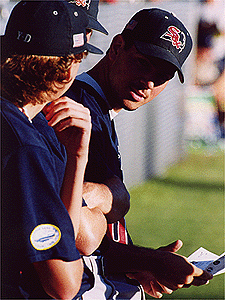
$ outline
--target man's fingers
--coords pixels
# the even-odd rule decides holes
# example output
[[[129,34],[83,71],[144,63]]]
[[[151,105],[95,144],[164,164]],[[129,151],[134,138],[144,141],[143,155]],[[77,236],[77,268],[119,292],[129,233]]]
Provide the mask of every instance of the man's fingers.
[[[209,280],[202,280],[198,278],[200,277],[195,277],[191,284],[186,284],[182,287],[187,288],[188,288],[193,285],[194,286],[198,286],[205,285],[209,283]]]
[[[194,278],[193,277],[192,275],[188,276],[187,276],[185,281],[185,285],[186,283],[187,285],[192,283]]]
[[[176,252],[182,247],[183,243],[181,240],[178,240],[166,246],[163,246],[157,249],[163,251]]]
[[[159,289],[156,285],[155,287],[155,283],[151,282],[150,281],[150,285],[151,287],[149,291],[146,291],[147,293],[153,297],[157,298],[161,298],[163,295],[160,291],[161,287],[159,285]]]
[[[200,277],[201,280],[211,280],[213,277],[214,276],[210,273],[206,271],[203,271],[202,275]]]
[[[213,275],[206,271],[201,271],[203,272],[199,275],[198,276],[194,275],[194,278],[191,284],[194,285],[198,286],[201,285],[205,284],[214,277],[213,276]]]
[[[173,290],[168,288],[167,287],[163,285],[158,282],[158,283],[161,287],[163,293],[168,294],[172,294]]]
[[[209,280],[203,280],[199,278],[195,277],[192,283],[190,284],[194,286],[198,286],[205,285],[209,283]]]
[[[195,277],[198,277],[202,280],[209,280],[213,278],[213,275],[206,271],[200,270],[202,269],[195,267],[197,266],[192,265],[194,269],[193,274],[191,274]]]
[[[210,281],[213,277],[213,275],[205,271],[202,271],[202,274],[199,276],[194,276],[193,280],[192,281],[188,283],[188,281],[185,283],[184,288],[187,288],[191,286],[191,285],[196,286],[204,285],[209,283],[209,279]]]

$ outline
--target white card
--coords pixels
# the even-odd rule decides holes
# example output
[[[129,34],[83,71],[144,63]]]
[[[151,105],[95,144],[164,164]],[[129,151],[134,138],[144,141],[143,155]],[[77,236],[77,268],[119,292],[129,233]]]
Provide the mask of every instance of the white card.
[[[188,261],[190,262],[199,268],[203,270],[206,270],[212,274],[215,275],[221,274],[225,272],[225,268],[224,264],[225,258],[225,253],[224,253],[220,256],[217,255],[207,250],[202,247],[201,247],[193,253],[188,257]]]
[[[201,247],[193,253],[188,257],[188,261],[213,261],[220,257],[219,256],[207,250],[202,247]]]
[[[224,254],[221,256],[216,260],[210,263],[205,269],[205,270],[214,275],[217,275],[225,272],[225,256]]]

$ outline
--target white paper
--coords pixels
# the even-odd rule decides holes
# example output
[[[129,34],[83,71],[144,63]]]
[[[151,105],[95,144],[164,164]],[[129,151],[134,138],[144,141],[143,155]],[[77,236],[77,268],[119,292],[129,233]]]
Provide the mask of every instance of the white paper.
[[[225,272],[225,268],[224,264],[225,260],[225,253],[224,253],[219,256],[207,250],[202,247],[201,247],[193,253],[188,257],[188,261],[190,262],[199,268],[203,270],[207,270],[209,272],[214,275],[218,275],[223,273]]]

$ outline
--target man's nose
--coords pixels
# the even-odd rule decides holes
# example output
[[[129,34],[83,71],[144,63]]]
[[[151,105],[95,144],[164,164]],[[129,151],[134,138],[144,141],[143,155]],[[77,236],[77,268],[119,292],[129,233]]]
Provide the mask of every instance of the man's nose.
[[[154,87],[154,82],[151,80],[147,79],[145,80],[141,80],[142,86],[143,84],[143,89],[153,89]]]
[[[154,82],[153,81],[149,81],[148,80],[147,85],[149,89],[153,89],[154,87]]]

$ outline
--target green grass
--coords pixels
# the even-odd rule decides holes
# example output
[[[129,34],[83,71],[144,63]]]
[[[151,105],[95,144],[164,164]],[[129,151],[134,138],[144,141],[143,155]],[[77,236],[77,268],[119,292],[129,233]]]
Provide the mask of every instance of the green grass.
[[[200,247],[203,247],[212,252],[219,255],[225,251],[224,236],[224,162],[224,155],[222,151],[218,151],[213,154],[208,155],[195,152],[191,153],[183,160],[169,169],[163,177],[152,179],[137,187],[130,189],[131,199],[131,208],[126,218],[129,231],[135,244],[142,246],[146,246],[156,248],[162,245],[166,245],[178,239],[182,240],[184,244],[178,253],[182,255],[188,256]],[[224,275],[218,275],[213,278],[208,285],[175,291],[172,295],[164,295],[163,298],[174,299],[225,299],[224,279]]]

